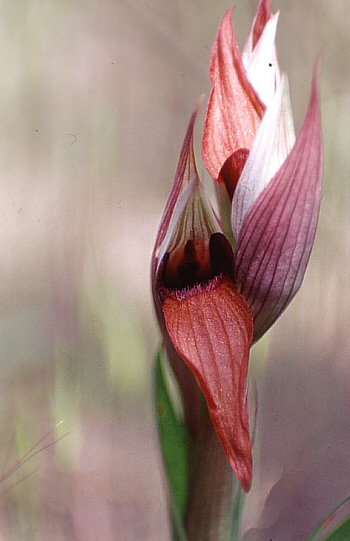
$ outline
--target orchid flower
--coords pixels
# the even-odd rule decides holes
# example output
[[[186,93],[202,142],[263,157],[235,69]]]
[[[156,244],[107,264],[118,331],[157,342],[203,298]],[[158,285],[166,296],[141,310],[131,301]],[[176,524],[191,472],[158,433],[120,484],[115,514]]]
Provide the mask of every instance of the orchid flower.
[[[244,490],[249,491],[252,479],[252,455],[248,421],[247,394],[247,378],[249,354],[252,341],[261,337],[286,307],[301,285],[315,235],[321,196],[322,152],[318,89],[318,66],[314,74],[310,101],[304,123],[296,140],[289,97],[287,78],[278,67],[274,41],[278,16],[270,14],[270,0],[261,0],[241,56],[236,42],[231,19],[231,9],[224,14],[213,46],[210,73],[213,85],[208,104],[203,137],[203,160],[213,179],[226,187],[231,205],[231,223],[234,240],[233,247],[223,232],[221,225],[205,195],[197,173],[193,149],[193,133],[196,111],[192,115],[183,145],[177,170],[158,233],[152,260],[152,289],[158,319],[166,345],[173,348],[195,377],[205,399],[212,422],[226,455]]]
[[[232,466],[244,488],[248,490],[251,482],[252,464],[246,395],[246,384],[249,352],[253,333],[253,323],[251,314],[246,302],[235,286],[233,253],[231,245],[221,231],[219,224],[209,203],[206,198],[198,176],[193,150],[193,130],[196,112],[192,116],[184,142],[177,171],[158,234],[152,264],[153,291],[157,314],[166,341],[170,340],[176,351],[194,374],[205,398],[215,428]]]

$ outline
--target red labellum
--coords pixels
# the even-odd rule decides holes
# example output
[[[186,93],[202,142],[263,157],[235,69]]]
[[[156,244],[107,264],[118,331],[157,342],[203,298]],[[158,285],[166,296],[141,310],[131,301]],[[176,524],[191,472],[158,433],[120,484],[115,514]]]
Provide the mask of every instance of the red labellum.
[[[208,241],[196,242],[189,240],[185,245],[165,254],[159,269],[159,277],[156,288],[158,292],[167,333],[175,350],[193,373],[205,398],[214,427],[231,464],[244,490],[249,491],[252,475],[252,461],[247,408],[246,387],[249,353],[253,334],[253,322],[251,313],[244,299],[237,290],[234,281],[234,265],[232,249],[226,237],[221,233],[213,233]]]
[[[181,290],[163,290],[162,310],[168,334],[176,350],[195,376],[205,398],[213,424],[232,467],[245,491],[249,490],[252,477],[252,459],[248,420],[246,385],[249,353],[253,332],[253,322],[249,308],[232,281],[222,274],[213,278],[207,282],[195,284]]]

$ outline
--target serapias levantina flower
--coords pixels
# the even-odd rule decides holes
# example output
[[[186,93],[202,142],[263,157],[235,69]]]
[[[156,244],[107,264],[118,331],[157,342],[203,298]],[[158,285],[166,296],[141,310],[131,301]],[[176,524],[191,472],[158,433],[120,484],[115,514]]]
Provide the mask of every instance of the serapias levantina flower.
[[[253,331],[253,320],[247,304],[236,288],[232,246],[223,234],[211,208],[205,197],[197,173],[193,151],[193,130],[195,112],[191,120],[183,146],[177,171],[158,234],[152,263],[153,287],[156,308],[161,327],[179,355],[195,376],[205,398],[212,421],[233,469],[245,490],[249,490],[252,474],[252,462],[246,394],[248,361]]]
[[[230,9],[224,14],[213,46],[210,73],[213,86],[209,99],[203,136],[203,160],[212,178],[227,190],[234,241],[232,245],[222,231],[221,220],[217,220],[204,194],[196,168],[193,150],[193,129],[196,113],[192,116],[182,149],[172,189],[161,222],[152,261],[152,284],[157,315],[166,343],[170,344],[193,373],[203,393],[214,427],[231,464],[244,490],[249,490],[252,478],[252,461],[247,408],[247,376],[249,353],[252,341],[261,337],[286,307],[301,285],[313,244],[320,206],[322,171],[322,151],[318,88],[318,62],[313,78],[311,95],[304,123],[296,140],[289,96],[287,77],[279,71],[275,47],[275,35],[278,16],[270,13],[270,0],[261,0],[241,56],[235,40]]]

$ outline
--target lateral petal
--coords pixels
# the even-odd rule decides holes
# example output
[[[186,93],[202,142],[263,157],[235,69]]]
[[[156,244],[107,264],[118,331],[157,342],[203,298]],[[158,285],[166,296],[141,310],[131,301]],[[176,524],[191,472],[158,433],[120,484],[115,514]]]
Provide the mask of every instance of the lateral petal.
[[[227,277],[216,277],[208,283],[195,285],[193,288],[180,291],[168,291],[162,303],[162,309],[168,334],[177,352],[193,372],[204,395],[213,424],[234,471],[246,492],[250,489],[252,474],[252,460],[248,421],[246,385],[249,352],[252,336],[252,317],[246,303],[233,284]]]
[[[232,8],[226,11],[221,21],[217,35],[213,45],[209,74],[213,84],[208,103],[204,128],[202,145],[203,161],[212,178],[218,179],[220,170],[227,158],[237,150],[241,148],[250,149],[265,109],[256,92],[248,79],[241,57],[236,40],[231,19]]]
[[[294,126],[287,78],[284,74],[281,79],[273,100],[267,109],[256,136],[235,190],[232,205],[232,228],[235,238],[238,239],[244,218],[247,212],[259,195],[268,184],[288,156],[295,142]]]
[[[320,207],[323,162],[319,105],[318,78],[319,66],[318,61],[314,74],[310,101],[303,125],[292,151],[282,166],[248,211],[244,219],[239,235],[235,258],[237,279],[242,294],[248,302],[254,318],[254,340],[262,336],[286,307],[297,292],[302,282],[314,240]]]

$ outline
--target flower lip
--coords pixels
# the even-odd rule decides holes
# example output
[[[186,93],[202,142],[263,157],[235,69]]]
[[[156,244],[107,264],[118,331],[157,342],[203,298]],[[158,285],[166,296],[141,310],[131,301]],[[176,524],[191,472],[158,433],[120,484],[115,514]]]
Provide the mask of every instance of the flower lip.
[[[249,308],[231,280],[223,275],[219,275],[204,284],[195,284],[190,288],[179,290],[162,290],[162,310],[169,339],[178,354],[194,375],[203,393],[215,429],[230,463],[245,491],[249,490],[252,477],[252,458],[246,393],[248,361],[253,331],[253,321]]]

